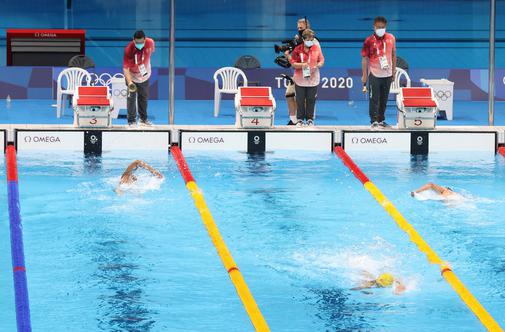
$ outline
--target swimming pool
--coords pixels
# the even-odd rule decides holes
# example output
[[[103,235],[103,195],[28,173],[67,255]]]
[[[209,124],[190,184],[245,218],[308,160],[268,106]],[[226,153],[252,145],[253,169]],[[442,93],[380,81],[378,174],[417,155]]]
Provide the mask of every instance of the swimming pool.
[[[249,331],[253,328],[204,228],[173,160],[168,154],[134,154],[128,155],[105,155],[100,159],[85,159],[80,155],[18,155],[20,195],[33,330],[72,331],[113,330],[163,331]],[[237,153],[193,154],[187,152],[186,159],[231,252],[272,331],[349,331],[362,330],[385,331],[469,331],[484,330],[479,322],[440,275],[438,267],[430,264],[335,155],[328,153],[278,153],[256,156]],[[504,212],[505,159],[499,156],[431,155],[425,159],[403,154],[373,156],[352,154],[357,164],[397,207],[442,258],[450,262],[457,275],[502,326],[505,322],[505,314],[501,309],[505,303],[505,232],[500,222]],[[119,197],[113,193],[114,186],[127,164],[140,157],[167,175],[164,182],[143,181],[143,187]],[[401,296],[393,295],[390,289],[378,289],[369,294],[349,290],[358,283],[362,269],[376,274],[389,270],[406,282],[407,292]],[[421,201],[411,198],[408,192],[429,181],[450,185],[468,199],[453,207],[434,200]],[[13,330],[15,325],[11,273],[2,273],[0,286],[1,308],[7,318],[0,321],[1,330]],[[11,271],[8,244],[8,223],[4,222],[0,230],[2,271]],[[6,194],[2,191],[0,198],[5,211]]]

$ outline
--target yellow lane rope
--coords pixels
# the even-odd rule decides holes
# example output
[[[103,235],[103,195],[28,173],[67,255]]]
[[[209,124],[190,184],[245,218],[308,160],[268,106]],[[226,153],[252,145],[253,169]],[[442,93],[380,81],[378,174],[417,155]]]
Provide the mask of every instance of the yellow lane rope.
[[[244,279],[222,237],[207,205],[201,191],[198,187],[191,174],[188,166],[179,148],[174,146],[171,149],[172,154],[186,183],[186,186],[192,197],[203,222],[211,239],[224,266],[228,273],[231,280],[235,287],[237,292],[256,331],[266,332],[270,331],[267,323],[263,316]]]

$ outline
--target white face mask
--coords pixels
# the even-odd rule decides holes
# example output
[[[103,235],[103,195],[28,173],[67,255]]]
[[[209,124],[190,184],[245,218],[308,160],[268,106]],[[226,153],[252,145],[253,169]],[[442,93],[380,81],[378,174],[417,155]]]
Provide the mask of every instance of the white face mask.
[[[377,36],[382,37],[385,35],[386,29],[384,28],[380,28],[382,29],[375,29],[375,34],[376,32]]]
[[[305,46],[309,48],[313,46],[314,42],[312,41],[304,41]]]

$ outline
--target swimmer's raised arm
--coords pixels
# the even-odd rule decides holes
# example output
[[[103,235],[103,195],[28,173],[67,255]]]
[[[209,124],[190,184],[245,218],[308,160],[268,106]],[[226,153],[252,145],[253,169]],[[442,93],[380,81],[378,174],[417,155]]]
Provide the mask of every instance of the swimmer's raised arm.
[[[145,169],[152,173],[155,176],[159,178],[163,178],[163,176],[160,172],[141,160],[136,160],[130,164],[126,169],[122,175],[120,179],[119,183],[115,190],[116,194],[122,194],[123,190],[119,187],[124,184],[131,184],[137,180],[136,176],[133,174],[136,169],[140,167]]]
[[[447,194],[452,193],[452,190],[448,189],[450,188],[443,187],[432,182],[429,182],[415,191],[410,193],[413,197],[416,193],[419,193],[430,189],[442,195],[446,195]]]
[[[155,169],[151,166],[143,161],[139,160],[137,160],[133,163],[137,163],[137,167],[141,167],[149,171],[155,176],[159,178],[163,178],[163,176],[159,171]]]
[[[127,183],[131,183],[135,181],[136,179],[133,173],[139,166],[140,162],[141,164],[143,162],[139,160],[136,160],[129,165],[122,175],[120,180],[119,185]]]

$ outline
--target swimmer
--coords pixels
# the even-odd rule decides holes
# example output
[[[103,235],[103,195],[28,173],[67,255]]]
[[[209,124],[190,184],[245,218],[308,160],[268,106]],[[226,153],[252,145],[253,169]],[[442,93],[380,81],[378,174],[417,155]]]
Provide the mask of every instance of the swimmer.
[[[414,197],[415,195],[416,194],[427,190],[431,190],[439,194],[444,197],[450,196],[456,193],[449,187],[444,187],[431,182],[430,182],[413,192],[411,192],[411,196]]]
[[[125,191],[121,189],[121,185],[128,184],[132,184],[137,181],[137,177],[132,173],[140,167],[148,170],[153,175],[158,178],[162,179],[163,175],[157,170],[152,167],[143,161],[139,160],[136,160],[130,164],[122,175],[120,181],[118,185],[115,189],[115,191],[119,196]]]
[[[405,285],[397,278],[396,278],[390,273],[384,273],[380,275],[376,278],[370,273],[364,270],[363,274],[368,280],[363,281],[360,285],[351,289],[352,290],[363,290],[373,288],[384,288],[393,287],[393,294],[399,295],[405,291],[406,289]]]

